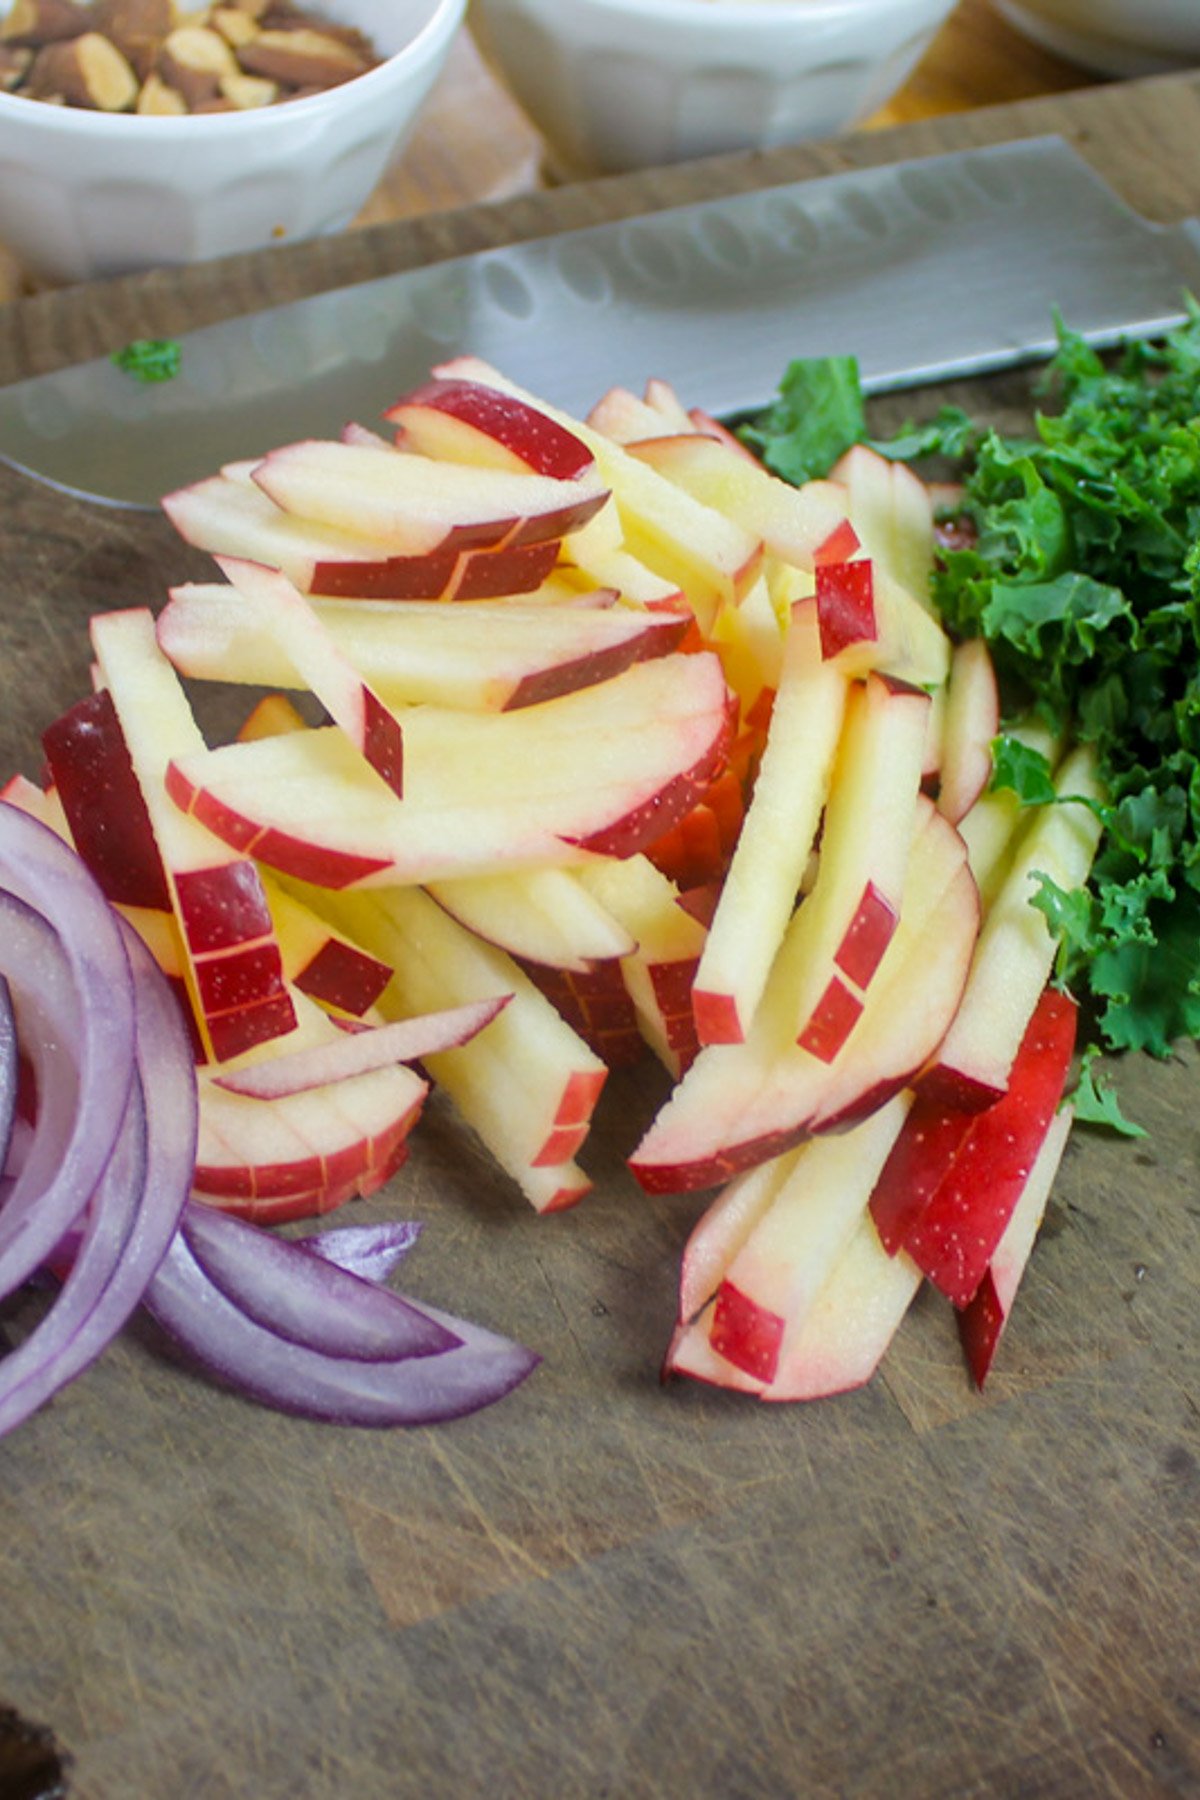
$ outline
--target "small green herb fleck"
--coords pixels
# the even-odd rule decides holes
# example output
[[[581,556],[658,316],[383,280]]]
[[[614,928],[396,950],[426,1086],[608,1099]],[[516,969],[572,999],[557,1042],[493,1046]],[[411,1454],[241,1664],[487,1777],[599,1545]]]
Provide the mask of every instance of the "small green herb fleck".
[[[148,383],[162,382],[174,378],[179,372],[181,364],[181,346],[177,341],[141,339],[133,341],[112,356],[112,360],[119,368],[136,380]]]

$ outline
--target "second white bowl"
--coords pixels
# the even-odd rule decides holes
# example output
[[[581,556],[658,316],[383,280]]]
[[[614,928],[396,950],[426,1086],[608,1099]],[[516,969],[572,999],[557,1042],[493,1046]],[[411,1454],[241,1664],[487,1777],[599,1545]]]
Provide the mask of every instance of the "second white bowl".
[[[733,151],[780,146],[845,130],[878,109],[905,81],[957,0],[471,0],[468,23],[486,59],[549,143],[553,167],[565,176],[608,173]]]

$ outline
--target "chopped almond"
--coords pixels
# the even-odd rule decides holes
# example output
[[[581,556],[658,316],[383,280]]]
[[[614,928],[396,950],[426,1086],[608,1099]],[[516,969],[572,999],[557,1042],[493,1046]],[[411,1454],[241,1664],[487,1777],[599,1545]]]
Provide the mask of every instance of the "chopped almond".
[[[0,38],[11,44],[39,49],[50,43],[69,40],[82,35],[92,27],[91,10],[71,0],[14,0],[0,27]]]
[[[224,5],[213,8],[210,15],[210,25],[237,51],[258,35],[259,26],[252,16],[242,8],[235,5]]]
[[[219,89],[220,96],[237,110],[248,110],[273,104],[279,97],[278,83],[265,78],[239,73],[221,78]]]
[[[184,97],[176,88],[169,86],[157,73],[153,72],[144,79],[139,94],[135,110],[140,114],[150,116],[180,116],[186,114],[188,110]]]
[[[240,60],[244,69],[287,85],[327,88],[364,73],[371,65],[361,54],[325,33],[301,29],[297,30],[264,30],[241,51]]]
[[[128,60],[143,83],[155,68],[161,46],[173,27],[172,0],[94,0],[95,27],[110,39]]]
[[[165,40],[159,59],[159,69],[164,79],[182,94],[189,109],[193,111],[218,97],[222,78],[238,74],[238,63],[229,44],[219,33],[206,27],[187,26],[175,29]]]
[[[128,62],[108,39],[99,33],[91,32],[76,38],[49,44],[37,53],[28,78],[30,91],[38,98],[61,97],[67,104],[107,112],[118,112],[132,109],[136,103],[140,84]]]

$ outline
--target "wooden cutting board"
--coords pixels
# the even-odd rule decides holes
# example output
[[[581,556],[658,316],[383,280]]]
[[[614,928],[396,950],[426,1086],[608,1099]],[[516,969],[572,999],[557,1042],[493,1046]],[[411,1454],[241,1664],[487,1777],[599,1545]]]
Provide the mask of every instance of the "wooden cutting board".
[[[875,1382],[832,1403],[777,1408],[657,1376],[672,1321],[679,1249],[703,1202],[641,1197],[623,1164],[666,1086],[651,1067],[612,1079],[587,1159],[597,1190],[576,1212],[538,1220],[442,1103],[430,1106],[405,1173],[358,1217],[398,1212],[428,1221],[403,1278],[413,1292],[533,1344],[545,1360],[527,1384],[492,1410],[438,1430],[346,1433],[272,1416],[196,1380],[139,1324],[51,1406],[0,1445],[0,1747],[7,1707],[54,1734],[79,1800],[283,1800],[420,1795],[538,1800],[1008,1799],[1124,1800],[1200,1794],[1200,1197],[1200,1060],[1190,1047],[1165,1064],[1128,1060],[1118,1072],[1124,1105],[1150,1132],[1136,1144],[1077,1130],[987,1393],[971,1390],[947,1308],[922,1295]],[[2,379],[407,262],[731,187],[1059,127],[1150,217],[1200,211],[1200,77],[1126,86],[787,153],[605,183],[203,269],[48,296],[0,316]],[[76,504],[0,469],[0,767],[37,773],[39,730],[87,686],[86,616],[98,608],[160,602],[167,584],[201,571],[159,519]],[[0,1309],[0,1329],[22,1333],[42,1303],[31,1295]],[[993,405],[1022,398],[1021,376],[984,390]]]

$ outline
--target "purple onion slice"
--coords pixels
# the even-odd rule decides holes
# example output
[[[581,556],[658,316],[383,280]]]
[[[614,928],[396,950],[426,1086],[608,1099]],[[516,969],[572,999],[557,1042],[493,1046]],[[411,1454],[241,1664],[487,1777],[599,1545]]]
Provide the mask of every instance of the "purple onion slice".
[[[180,1232],[146,1292],[146,1308],[187,1353],[212,1376],[257,1401],[300,1416],[360,1427],[397,1427],[442,1422],[468,1414],[503,1397],[524,1379],[540,1360],[534,1353],[482,1328],[429,1308],[429,1316],[462,1339],[458,1346],[437,1355],[374,1362],[328,1356],[280,1338],[251,1319],[209,1280]]]
[[[197,1095],[190,1041],[176,1002],[163,976],[132,929],[122,926],[129,939],[130,979],[136,1003],[136,1070],[117,1143],[79,1225],[69,1234],[69,1267],[54,1305],[27,1339],[0,1362],[0,1434],[14,1428],[91,1363],[106,1348],[137,1307],[178,1226],[194,1165]]]
[[[181,1226],[189,1249],[209,1281],[256,1324],[290,1342],[333,1357],[380,1361],[435,1355],[455,1348],[462,1339],[390,1290],[345,1269],[299,1244],[192,1200],[186,1208]]]
[[[118,919],[79,858],[50,829],[8,803],[0,802],[0,969],[10,980],[20,1042],[33,1061],[38,1082],[38,1118],[29,1154],[0,1212],[0,1294],[11,1293],[34,1273],[79,1216],[100,1179],[121,1128],[134,1067],[134,1007],[129,965]]]
[[[383,1283],[417,1241],[423,1228],[421,1222],[408,1220],[390,1220],[366,1225],[337,1225],[294,1240],[311,1252],[367,1280]]]

